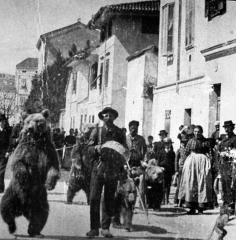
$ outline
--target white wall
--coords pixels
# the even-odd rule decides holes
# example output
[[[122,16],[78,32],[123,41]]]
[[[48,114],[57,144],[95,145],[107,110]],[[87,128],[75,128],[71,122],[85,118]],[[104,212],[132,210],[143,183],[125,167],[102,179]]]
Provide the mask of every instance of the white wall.
[[[128,125],[130,121],[134,120],[139,121],[140,125],[139,129],[139,133],[142,133],[143,117],[143,90],[144,76],[145,58],[146,60],[145,55],[140,56],[142,57],[138,57],[128,62],[127,86],[126,91],[127,92],[126,97],[126,103],[125,122],[125,126],[128,130]]]

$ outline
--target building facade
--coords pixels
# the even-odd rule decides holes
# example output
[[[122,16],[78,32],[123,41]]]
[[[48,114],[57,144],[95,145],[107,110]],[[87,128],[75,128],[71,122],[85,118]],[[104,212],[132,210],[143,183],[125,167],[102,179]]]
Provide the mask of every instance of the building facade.
[[[214,129],[214,124],[216,120],[221,120],[221,127],[224,121],[229,119],[236,121],[234,104],[236,103],[235,91],[236,86],[233,82],[236,76],[236,72],[233,67],[236,58],[234,45],[236,36],[235,26],[236,22],[234,16],[236,8],[236,2],[223,0],[218,1],[208,0],[201,0],[197,1],[191,0],[184,1],[180,0],[162,0],[160,7],[160,27],[158,73],[158,83],[154,93],[154,102],[153,112],[155,116],[153,120],[153,135],[157,136],[159,130],[164,129],[168,132],[171,137],[175,139],[180,125],[199,124],[203,126],[204,134],[208,138]]]
[[[36,58],[26,58],[26,59],[16,65],[15,83],[17,96],[16,101],[16,105],[18,106],[18,110],[19,112],[22,108],[30,93],[32,86],[32,81],[35,76],[37,76],[38,72],[38,59]]]
[[[98,31],[90,29],[84,24],[79,21],[75,23],[64,27],[41,35],[39,38],[36,46],[39,52],[39,60],[38,69],[40,74],[44,70],[46,66],[53,64],[56,59],[59,52],[65,59],[70,57],[69,52],[71,49],[73,44],[76,46],[77,50],[83,49],[88,45],[93,46],[97,46],[99,43]]]
[[[157,68],[158,58],[158,50],[156,46],[149,46],[148,48],[141,50],[132,55],[128,57],[127,89],[126,102],[125,126],[128,128],[129,121],[135,120],[139,121],[139,133],[146,139],[152,132],[152,118],[153,96],[153,88],[157,83],[157,74],[158,66]]]
[[[97,80],[97,92],[98,96],[97,113],[103,108],[108,106],[114,108],[119,112],[119,116],[116,120],[116,124],[120,127],[127,127],[125,122],[126,116],[126,106],[127,84],[128,62],[127,57],[151,45],[158,45],[158,27],[157,29],[159,18],[159,1],[146,1],[144,2],[139,2],[109,5],[101,8],[93,17],[89,23],[91,27],[100,29],[100,45],[97,49],[98,59],[98,75],[100,76]]]

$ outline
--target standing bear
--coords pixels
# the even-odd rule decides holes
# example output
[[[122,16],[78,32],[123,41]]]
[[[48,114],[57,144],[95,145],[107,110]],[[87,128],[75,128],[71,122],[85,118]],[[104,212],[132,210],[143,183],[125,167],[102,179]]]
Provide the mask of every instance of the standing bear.
[[[47,119],[49,116],[48,110],[45,110],[40,113],[35,113],[30,115],[25,119],[23,128],[20,134],[20,138],[19,143],[11,156],[12,168],[13,177],[1,200],[1,214],[4,221],[8,224],[9,232],[13,234],[16,230],[15,218],[23,215],[29,221],[28,234],[32,237],[37,237],[42,236],[41,232],[47,221],[49,210],[49,206],[47,198],[47,190],[51,190],[55,188],[56,183],[59,178],[59,164],[57,154],[51,139],[50,127],[47,124]]]

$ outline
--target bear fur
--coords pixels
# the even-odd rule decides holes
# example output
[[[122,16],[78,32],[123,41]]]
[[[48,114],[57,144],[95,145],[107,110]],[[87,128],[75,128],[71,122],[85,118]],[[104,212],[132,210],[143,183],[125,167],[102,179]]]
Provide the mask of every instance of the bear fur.
[[[44,112],[31,114],[25,119],[23,128],[20,134],[19,143],[11,156],[12,166],[12,171],[13,175],[9,185],[4,194],[1,201],[1,215],[3,219],[7,224],[10,233],[14,233],[16,230],[15,218],[23,215],[29,221],[28,230],[28,234],[33,237],[40,234],[47,221],[49,210],[49,206],[47,198],[47,190],[51,190],[55,188],[56,183],[59,178],[59,164],[56,151],[52,142],[51,137],[50,129],[47,123],[47,119],[49,116],[49,112],[46,110],[42,111]]]
[[[145,175],[146,195],[147,203],[148,207],[156,210],[160,209],[161,203],[163,198],[164,190],[163,186],[164,180],[164,173],[162,168],[156,165],[156,163],[155,159],[151,160],[150,160],[147,167],[145,171]]]
[[[128,231],[132,231],[132,226],[133,212],[135,205],[137,197],[137,192],[136,187],[134,182],[132,178],[126,177],[128,178],[121,179],[118,184],[117,191],[116,195],[117,194],[116,198],[120,198],[120,213],[121,217],[123,220],[123,224],[124,228]]]

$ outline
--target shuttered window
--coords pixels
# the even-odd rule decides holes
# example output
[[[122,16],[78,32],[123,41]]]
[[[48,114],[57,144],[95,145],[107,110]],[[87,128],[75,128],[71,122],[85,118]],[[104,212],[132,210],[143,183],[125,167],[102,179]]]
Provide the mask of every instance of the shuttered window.
[[[186,48],[191,47],[193,46],[194,42],[195,17],[195,0],[186,0],[186,14],[185,31],[185,44]]]

